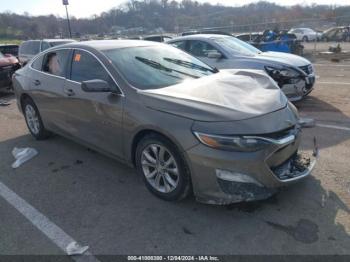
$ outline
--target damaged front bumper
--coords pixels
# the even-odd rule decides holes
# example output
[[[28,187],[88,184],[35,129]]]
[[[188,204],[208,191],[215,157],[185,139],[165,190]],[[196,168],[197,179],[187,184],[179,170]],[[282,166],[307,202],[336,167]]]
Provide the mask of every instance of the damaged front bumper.
[[[203,145],[199,145],[189,150],[187,153],[191,160],[191,168],[194,192],[198,201],[203,203],[224,205],[234,203],[266,199],[279,191],[279,189],[288,185],[306,178],[311,172],[315,166],[318,155],[316,143],[314,152],[309,155],[298,151],[301,136],[297,135],[292,139],[284,139],[284,143],[277,145],[269,152],[253,152],[249,153],[225,152],[209,148]]]
[[[315,81],[315,76],[312,74],[305,77],[293,80],[288,83],[285,83],[281,85],[281,89],[287,97],[291,102],[299,101],[302,99],[312,91]]]
[[[318,156],[318,153],[313,153],[311,156],[303,152],[301,153],[297,153],[285,162],[279,166],[272,169],[274,173],[278,178],[282,182],[286,183],[296,181],[301,179],[309,175],[313,169],[316,164]]]

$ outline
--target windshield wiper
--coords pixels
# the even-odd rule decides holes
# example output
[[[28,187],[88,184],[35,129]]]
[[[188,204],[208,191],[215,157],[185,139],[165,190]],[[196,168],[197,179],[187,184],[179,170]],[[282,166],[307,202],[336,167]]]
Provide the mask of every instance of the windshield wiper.
[[[217,70],[219,69],[213,68],[213,69],[201,66],[191,62],[183,60],[178,59],[166,58],[162,58],[166,61],[179,65],[189,68],[193,69],[197,69],[201,71],[208,72],[208,71],[214,73],[220,72]]]
[[[167,72],[176,72],[180,74],[181,74],[194,78],[200,78],[198,77],[184,72],[169,68],[155,61],[148,59],[136,56],[135,59],[139,60],[139,61],[156,69],[161,70]],[[177,76],[172,76],[175,77]]]

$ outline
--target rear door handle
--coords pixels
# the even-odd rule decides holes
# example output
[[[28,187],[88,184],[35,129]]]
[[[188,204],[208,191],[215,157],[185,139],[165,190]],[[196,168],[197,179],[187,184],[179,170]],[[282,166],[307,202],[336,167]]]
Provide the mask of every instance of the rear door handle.
[[[34,83],[34,85],[38,86],[42,83],[38,80],[35,80]]]
[[[64,93],[68,96],[74,96],[75,94],[76,93],[72,90],[74,89],[64,89]]]

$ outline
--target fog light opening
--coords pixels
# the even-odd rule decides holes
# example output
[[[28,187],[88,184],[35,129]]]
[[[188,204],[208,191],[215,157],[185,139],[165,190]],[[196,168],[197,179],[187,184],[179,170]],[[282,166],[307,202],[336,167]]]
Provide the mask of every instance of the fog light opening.
[[[245,183],[249,183],[254,184],[258,186],[262,187],[264,186],[255,179],[248,175],[236,172],[226,170],[216,169],[216,174],[217,178],[227,181],[232,182]]]

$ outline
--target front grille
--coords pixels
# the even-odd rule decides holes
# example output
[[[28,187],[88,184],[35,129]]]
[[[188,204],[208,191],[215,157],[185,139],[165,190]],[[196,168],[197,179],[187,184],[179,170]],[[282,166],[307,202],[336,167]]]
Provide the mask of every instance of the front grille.
[[[258,136],[269,138],[276,139],[281,139],[291,134],[296,134],[298,130],[297,130],[295,125],[294,125],[290,127],[273,133],[263,134]]]
[[[277,135],[276,133],[274,138],[277,139],[285,137],[289,135],[293,135],[295,136],[295,140],[291,143],[280,147],[275,151],[266,159],[266,163],[273,173],[275,173],[274,170],[276,168],[287,161],[290,160],[293,155],[297,152],[300,142],[300,137],[301,139],[300,132],[300,127],[296,126],[295,126],[281,132],[280,135],[283,135],[280,137],[278,137],[278,132]]]
[[[299,67],[299,69],[300,69],[306,73],[308,75],[312,74],[313,72],[313,68],[311,64],[308,65]]]

